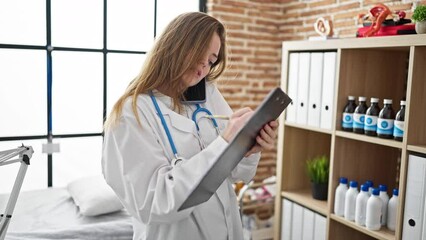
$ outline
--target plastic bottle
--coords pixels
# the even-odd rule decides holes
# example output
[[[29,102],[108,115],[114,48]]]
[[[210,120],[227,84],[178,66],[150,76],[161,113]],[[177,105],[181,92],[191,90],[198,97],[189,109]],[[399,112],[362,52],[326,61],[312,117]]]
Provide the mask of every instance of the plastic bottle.
[[[382,212],[381,221],[381,225],[384,226],[386,225],[387,219],[387,210],[389,199],[389,197],[387,193],[387,186],[385,185],[379,185],[379,196],[383,203],[382,208],[381,214]]]
[[[369,195],[368,191],[369,187],[367,184],[363,184],[360,188],[361,190],[356,199],[355,218],[355,222],[356,224],[361,226],[365,226],[366,216],[366,208],[367,202],[370,196]]]
[[[345,199],[345,195],[348,189],[347,182],[348,184],[348,182],[347,178],[343,177],[340,177],[339,184],[335,191],[335,192],[334,213],[338,216],[343,217],[344,215],[344,209]]]
[[[400,101],[401,109],[397,112],[394,124],[394,129],[393,133],[394,139],[398,141],[402,141],[403,140],[404,130],[405,111],[405,109],[406,101]]]
[[[384,106],[382,110],[380,111],[378,120],[377,129],[377,136],[381,138],[385,138],[389,139],[393,138],[393,127],[394,123],[395,115],[394,111],[392,107],[392,100],[390,99],[384,99]]]
[[[368,108],[366,104],[366,97],[360,96],[358,99],[359,103],[357,107],[355,109],[353,116],[353,132],[357,133],[364,134],[364,126],[365,114]]]
[[[372,193],[372,192],[374,188],[374,186],[373,188],[374,184],[372,180],[368,180],[364,183],[367,185],[368,185],[368,193],[370,197]]]
[[[353,127],[353,114],[355,110],[356,106],[355,101],[355,97],[353,96],[348,96],[348,101],[344,109],[342,119],[342,129],[345,131],[351,131],[352,133]]]
[[[344,216],[346,220],[353,221],[355,220],[355,214],[356,200],[358,193],[359,193],[357,188],[358,186],[358,182],[356,181],[350,181],[350,187],[347,191],[345,195],[345,204]]]
[[[389,200],[388,207],[387,226],[387,228],[393,231],[395,231],[396,222],[397,210],[399,202],[399,201],[398,197],[399,193],[398,189],[393,189],[393,195],[391,199]]]
[[[364,133],[369,136],[377,136],[377,123],[379,114],[381,110],[379,106],[379,98],[371,98],[370,100],[371,104],[369,108],[367,110],[365,115],[364,128]]]
[[[380,222],[381,215],[381,211],[383,202],[382,201],[379,197],[379,189],[375,188],[373,191],[372,195],[370,197],[367,202],[366,215],[366,225],[367,229],[372,230],[380,230],[381,226],[381,220]]]

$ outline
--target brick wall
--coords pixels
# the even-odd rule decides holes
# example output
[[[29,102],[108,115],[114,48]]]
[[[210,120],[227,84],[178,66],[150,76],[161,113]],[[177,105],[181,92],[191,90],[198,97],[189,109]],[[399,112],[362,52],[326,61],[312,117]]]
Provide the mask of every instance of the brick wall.
[[[225,24],[228,32],[229,67],[219,82],[219,87],[233,109],[249,106],[255,108],[269,91],[273,87],[279,86],[281,67],[281,41],[287,41],[308,39],[309,36],[316,36],[313,25],[318,17],[324,17],[332,20],[335,34],[341,38],[354,37],[358,26],[356,16],[361,13],[365,13],[377,3],[384,3],[392,10],[404,10],[407,14],[407,18],[411,17],[414,2],[418,4],[426,5],[426,1],[414,1],[409,0],[395,1],[387,0],[383,1],[367,0],[321,0],[317,1],[303,0],[292,1],[288,0],[207,0],[207,12]],[[263,152],[255,179],[259,181],[275,174],[276,150]]]

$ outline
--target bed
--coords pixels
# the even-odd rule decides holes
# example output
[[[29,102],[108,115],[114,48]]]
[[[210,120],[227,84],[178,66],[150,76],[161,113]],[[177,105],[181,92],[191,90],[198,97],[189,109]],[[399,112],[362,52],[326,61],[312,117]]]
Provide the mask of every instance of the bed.
[[[132,239],[133,234],[131,217],[123,208],[120,202],[101,176],[95,176],[79,179],[71,183],[67,187],[61,188],[49,188],[40,190],[26,191],[20,193],[6,235],[6,239],[16,240],[31,239],[110,239],[125,240]],[[7,203],[9,194],[0,194],[0,211],[3,213]]]

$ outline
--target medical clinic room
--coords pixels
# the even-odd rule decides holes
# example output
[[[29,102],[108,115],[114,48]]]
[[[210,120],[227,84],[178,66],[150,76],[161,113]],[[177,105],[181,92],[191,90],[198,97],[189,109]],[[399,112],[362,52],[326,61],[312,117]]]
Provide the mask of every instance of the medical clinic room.
[[[426,1],[402,0],[179,0],[0,0],[0,240],[321,240],[426,240]]]

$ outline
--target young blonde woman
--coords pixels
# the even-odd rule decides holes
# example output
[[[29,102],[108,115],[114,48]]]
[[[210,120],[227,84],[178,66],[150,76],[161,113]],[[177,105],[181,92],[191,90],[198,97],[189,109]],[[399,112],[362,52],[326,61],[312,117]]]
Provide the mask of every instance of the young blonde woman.
[[[254,177],[262,149],[271,149],[275,144],[277,121],[272,121],[264,126],[257,137],[257,143],[246,155],[208,201],[181,211],[177,211],[191,191],[215,162],[220,154],[254,112],[248,107],[233,112],[213,83],[224,71],[226,63],[225,28],[218,20],[204,13],[194,12],[180,15],[169,24],[148,55],[140,74],[135,78],[115,105],[105,124],[105,133],[103,153],[103,172],[106,180],[116,193],[133,219],[134,239],[183,240],[196,240],[207,239],[222,240],[243,239],[243,234],[236,197],[231,183],[241,180],[248,182]],[[205,89],[206,101],[200,104],[189,104],[182,101],[184,92],[190,87],[196,85],[207,78]],[[231,116],[228,121],[217,119],[213,121],[207,118],[207,114]],[[200,113],[193,119],[194,111]],[[201,108],[209,111],[197,111]]]

